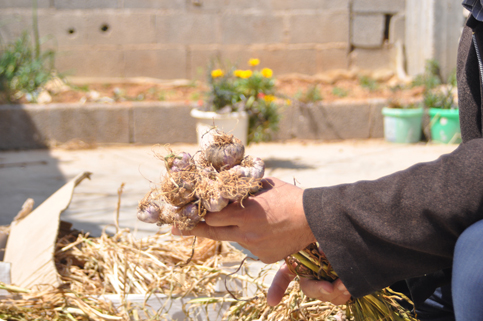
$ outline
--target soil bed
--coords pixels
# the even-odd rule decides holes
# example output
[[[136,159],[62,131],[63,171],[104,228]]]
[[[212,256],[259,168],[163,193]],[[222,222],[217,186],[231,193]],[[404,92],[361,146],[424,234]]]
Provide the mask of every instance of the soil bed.
[[[377,81],[370,78],[353,77],[346,79],[328,80],[310,76],[298,75],[290,75],[277,78],[276,83],[276,93],[280,98],[308,102],[320,100],[330,102],[337,100],[353,100],[377,98],[395,99],[401,101],[411,101],[422,97],[423,87],[415,87],[397,81],[393,78],[386,81]],[[187,103],[196,102],[201,105],[206,98],[209,88],[206,83],[199,81],[176,81],[160,83],[145,81],[141,83],[128,82],[79,84],[54,88],[49,90],[52,103],[104,102],[108,103],[130,101],[183,101]],[[28,103],[24,95],[17,103]]]

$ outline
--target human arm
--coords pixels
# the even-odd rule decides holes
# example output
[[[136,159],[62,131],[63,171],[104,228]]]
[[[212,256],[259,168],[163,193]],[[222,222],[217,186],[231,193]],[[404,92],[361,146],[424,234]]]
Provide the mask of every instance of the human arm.
[[[421,163],[404,170],[374,181],[364,181],[336,186],[304,190],[304,208],[307,219],[317,240],[332,266],[354,297],[360,297],[386,287],[399,280],[418,276],[451,266],[454,245],[458,237],[466,227],[483,218],[483,139],[475,139],[460,146],[452,153],[444,156],[433,162]]]

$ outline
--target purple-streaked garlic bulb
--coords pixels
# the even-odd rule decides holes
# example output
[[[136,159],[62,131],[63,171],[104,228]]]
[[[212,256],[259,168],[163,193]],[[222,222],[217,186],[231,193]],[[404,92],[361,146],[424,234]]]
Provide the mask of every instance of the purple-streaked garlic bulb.
[[[235,174],[240,177],[247,177],[261,179],[264,175],[265,165],[262,159],[257,157],[255,158],[248,156],[240,163],[242,164],[233,167],[229,171]]]
[[[228,205],[229,201],[229,200],[225,198],[220,194],[222,193],[218,193],[218,195],[215,195],[206,199],[202,199],[201,201],[203,206],[210,212],[218,212],[220,211]]]
[[[198,186],[197,191],[196,189],[197,197],[200,199],[201,203],[206,210],[210,212],[218,212],[228,205],[229,200],[222,195],[222,182],[217,180],[213,180],[205,176],[201,177],[201,181]]]
[[[218,171],[226,170],[240,164],[243,159],[245,151],[245,148],[242,141],[232,135],[229,135],[217,130],[212,130],[204,135],[209,137],[202,144],[206,160]]]
[[[137,218],[141,221],[147,223],[157,223],[160,219],[163,209],[166,205],[159,196],[159,190],[153,189],[139,202],[137,214]]]
[[[191,230],[200,222],[202,218],[199,214],[198,204],[194,203],[190,203],[178,209],[174,214],[172,223],[178,228],[182,230]]]
[[[194,172],[184,171],[180,171],[178,172],[171,172],[166,174],[163,179],[160,189],[164,198],[166,202],[174,206],[182,206],[191,202],[195,199],[195,195],[194,190],[196,186],[196,176]]]
[[[188,170],[192,164],[191,159],[192,159],[190,154],[185,152],[182,152],[178,154],[177,155],[171,154],[165,157],[165,159],[167,166],[168,170],[172,172],[177,172],[181,171]]]

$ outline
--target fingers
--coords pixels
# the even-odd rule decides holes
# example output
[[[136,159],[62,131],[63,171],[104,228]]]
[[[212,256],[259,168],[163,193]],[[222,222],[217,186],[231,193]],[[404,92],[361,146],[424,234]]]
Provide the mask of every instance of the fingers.
[[[212,227],[208,225],[204,222],[200,222],[194,229],[190,230],[181,230],[174,226],[173,226],[171,231],[173,235],[184,236],[195,236],[207,238],[214,240],[221,241],[233,241],[237,242],[239,238],[239,234],[237,226],[217,227]]]
[[[290,282],[294,279],[295,275],[291,273],[285,263],[284,263],[276,274],[270,287],[268,291],[267,298],[267,303],[271,306],[277,305],[281,301]]]
[[[332,283],[325,281],[320,281],[312,280],[305,278],[301,278],[300,281],[301,288],[305,295],[309,297],[324,301],[330,302],[337,305],[341,305],[346,303],[351,297],[350,293],[349,293],[344,285],[340,279],[338,279]]]
[[[243,215],[242,208],[240,208],[239,204],[233,203],[228,206],[219,212],[213,213],[207,213],[204,217],[205,222],[210,226],[214,227],[233,226],[237,226],[241,215]]]

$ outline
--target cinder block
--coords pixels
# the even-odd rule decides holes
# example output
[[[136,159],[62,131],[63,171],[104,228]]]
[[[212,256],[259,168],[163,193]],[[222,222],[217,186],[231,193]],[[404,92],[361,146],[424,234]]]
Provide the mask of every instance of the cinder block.
[[[125,77],[151,77],[163,79],[174,79],[187,78],[187,57],[185,49],[167,49],[163,50],[125,50],[124,55]]]
[[[181,10],[186,8],[186,1],[182,0],[124,0],[124,8],[142,8],[165,9],[179,9]]]
[[[382,109],[388,105],[388,101],[385,99],[370,99],[369,102],[371,110],[370,123],[370,138],[384,138],[384,124],[383,126],[384,121],[382,113]]]
[[[123,52],[119,50],[102,50],[90,49],[92,50],[81,48],[83,49],[64,51],[60,51],[56,53],[55,66],[58,71],[62,73],[66,73],[70,76],[101,77],[120,77],[124,76],[124,65]]]
[[[212,14],[194,14],[189,13],[185,14],[156,15],[156,22],[157,42],[162,43],[191,44],[203,44],[220,43],[220,38],[218,29],[219,21],[219,16]]]
[[[272,0],[246,0],[242,1],[238,0],[217,0],[221,2],[224,9],[239,10],[247,9],[254,10],[261,10],[263,11],[272,9],[271,4]],[[205,1],[203,2],[207,2],[209,1]],[[213,1],[211,2],[215,2],[217,1]]]
[[[56,104],[51,106],[50,111],[49,123],[50,129],[49,140],[58,143],[65,143],[75,139],[81,140],[87,143],[97,143],[101,144],[112,143],[121,143],[126,144],[130,143],[130,136],[129,107],[121,105],[113,106],[105,104],[91,104],[82,106],[76,105],[68,105]]]
[[[8,43],[12,43],[21,36],[24,31],[27,31],[32,36],[32,18],[31,13],[19,12],[15,12],[8,14],[0,14],[0,34],[2,42]]]
[[[386,69],[395,70],[395,52],[394,48],[388,47],[384,47],[380,49],[369,49],[357,48],[352,51],[350,55],[351,61],[351,67],[354,68],[369,70]]]
[[[289,27],[290,43],[319,43],[342,42],[349,42],[349,13],[324,13],[316,14],[294,14],[289,17]]]
[[[1,1],[0,2],[0,8],[32,8],[32,0],[3,0]],[[48,0],[37,0],[37,7],[40,8],[49,8],[50,6],[50,1]]]
[[[53,0],[54,7],[58,9],[91,9],[112,8],[121,8],[121,0]]]
[[[405,31],[406,23],[405,14],[398,14],[394,16],[393,16],[390,21],[389,32],[389,43],[393,44],[400,40],[401,43],[405,43]]]
[[[316,60],[316,56],[317,54],[315,49],[293,49],[291,50],[264,50],[256,52],[255,53],[259,58],[263,64],[263,67],[271,68],[274,72],[274,77],[285,74],[292,73],[299,73],[313,75],[317,73]]]
[[[178,143],[196,143],[197,140],[195,120],[190,115],[190,110],[194,107],[179,103],[161,102],[159,103],[138,103],[133,110],[133,120],[134,142],[140,144],[155,144]]]
[[[257,58],[261,60],[261,65],[264,67],[270,67],[267,61],[264,57],[260,57],[260,52],[256,52],[248,47],[239,48],[238,46],[236,47],[224,46],[220,51],[220,59],[222,63],[227,65],[227,68],[231,67],[230,65],[240,69],[248,69],[249,67],[248,61],[252,58]]]
[[[85,21],[86,14],[79,11],[64,11],[62,12],[56,11],[54,12],[45,12],[39,15],[38,24],[41,37],[52,38],[52,40],[56,45],[61,46],[86,45],[86,19]]]
[[[0,107],[0,150],[25,149],[47,148],[48,114],[47,106],[36,105],[4,105]]]
[[[316,58],[317,64],[317,72],[319,73],[335,69],[348,69],[350,61],[349,60],[349,53],[348,49],[340,49],[336,48],[334,49],[328,49],[318,50]]]
[[[330,0],[299,0],[295,1],[291,0],[271,0],[271,5],[274,10],[297,10],[301,9],[318,10],[349,10],[349,0],[342,0],[338,1]]]
[[[188,12],[207,12],[214,13],[216,12],[221,13],[227,10],[248,10],[265,11],[271,9],[271,0],[242,0],[244,1],[236,0],[188,0],[186,5]]]
[[[404,0],[393,0],[389,1],[385,0],[353,0],[352,8],[353,12],[357,12],[380,13],[391,13],[393,14],[401,12],[404,13],[406,4]]]
[[[359,47],[372,48],[381,46],[384,38],[385,22],[385,17],[381,14],[376,14],[372,15],[356,15],[353,17],[352,28],[352,37],[351,42],[353,46]]]
[[[345,102],[340,101],[331,103],[311,103],[298,106],[293,106],[284,110],[283,119],[278,133],[275,139],[289,139],[294,138],[326,140],[355,139],[366,139],[370,137],[371,129],[370,119],[371,115],[371,108],[369,104],[364,102],[349,101]]]
[[[199,80],[206,81],[207,74],[211,65],[215,62],[220,58],[220,51],[211,49],[204,50],[198,49],[189,49],[188,60],[188,77],[191,79],[195,79]]]
[[[221,24],[222,44],[246,44],[269,43],[280,43],[283,39],[283,20],[282,16],[257,14],[226,14],[221,17]]]
[[[107,11],[105,12],[97,12],[88,14],[86,22],[86,38],[88,44],[118,44],[122,45],[127,44],[151,44],[156,41],[155,32],[155,18],[154,14],[144,13],[122,13],[115,11]]]

